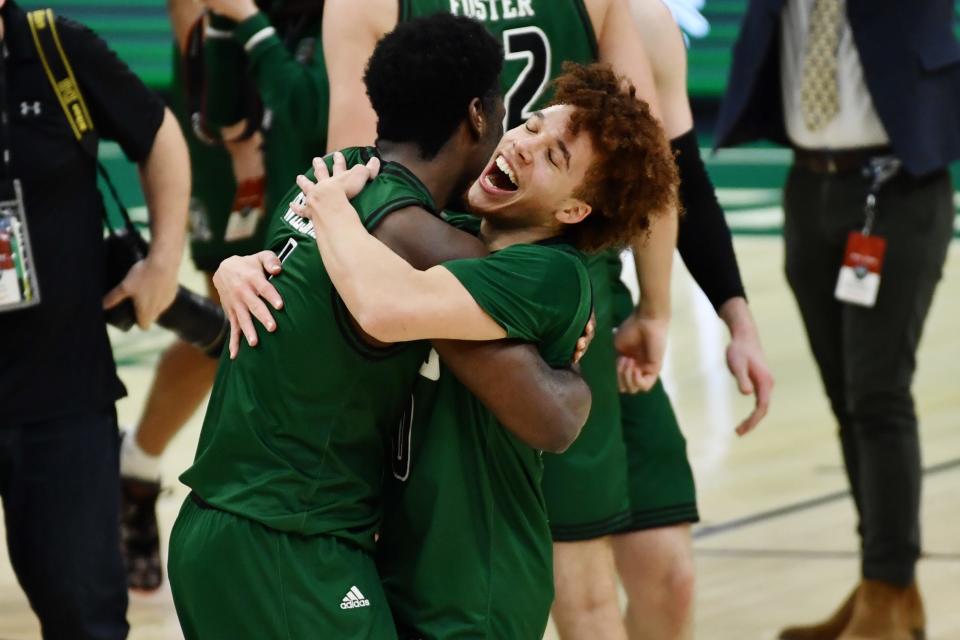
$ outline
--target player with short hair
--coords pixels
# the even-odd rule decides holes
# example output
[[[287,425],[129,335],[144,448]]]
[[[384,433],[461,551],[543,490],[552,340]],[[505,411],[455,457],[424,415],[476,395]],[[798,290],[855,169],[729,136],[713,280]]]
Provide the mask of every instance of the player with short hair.
[[[270,243],[287,258],[287,271],[274,282],[286,295],[287,307],[263,348],[242,350],[236,360],[221,361],[194,464],[181,478],[194,491],[184,504],[171,536],[169,574],[180,623],[187,637],[285,637],[390,638],[396,635],[371,554],[378,520],[385,426],[398,419],[426,348],[420,345],[382,346],[359,332],[325,273],[316,250],[297,250],[298,244],[313,241],[309,229],[292,219],[276,220],[269,232]],[[434,264],[448,257],[423,249],[423,243],[442,245],[455,255],[467,255],[476,241],[436,218],[435,211],[479,172],[499,138],[502,106],[496,89],[502,54],[497,43],[472,21],[441,15],[399,27],[381,43],[381,55],[367,77],[385,85],[370,88],[382,112],[402,111],[412,106],[432,113],[433,127],[426,138],[422,130],[398,130],[376,150],[351,149],[350,163],[362,163],[379,154],[383,172],[354,200],[364,224],[393,249],[419,263]],[[431,98],[435,72],[446,76],[444,100]],[[408,224],[418,235],[396,233]],[[392,91],[397,74],[405,91]],[[430,51],[417,48],[429,37]]]

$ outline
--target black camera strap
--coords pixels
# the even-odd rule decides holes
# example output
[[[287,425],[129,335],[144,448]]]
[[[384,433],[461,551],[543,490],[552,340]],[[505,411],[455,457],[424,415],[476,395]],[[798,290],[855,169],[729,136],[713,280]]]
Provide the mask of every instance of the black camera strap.
[[[99,141],[92,118],[59,37],[53,12],[50,8],[35,10],[28,13],[28,21],[35,46],[40,60],[50,84],[60,104],[70,128],[83,151],[95,161],[99,172],[124,221],[127,231],[134,231],[134,227],[128,212],[105,168],[98,158],[98,145]],[[114,229],[107,223],[108,231],[113,235]]]

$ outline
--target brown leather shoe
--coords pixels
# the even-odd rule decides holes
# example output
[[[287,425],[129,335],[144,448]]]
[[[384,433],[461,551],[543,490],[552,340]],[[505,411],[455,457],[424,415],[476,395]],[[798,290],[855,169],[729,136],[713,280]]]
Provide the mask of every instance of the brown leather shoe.
[[[913,636],[913,640],[926,640],[925,628],[926,626],[926,620],[925,611],[922,599],[916,580],[908,587],[906,596],[905,607],[905,615]]]
[[[908,617],[908,595],[911,588],[897,587],[888,583],[874,580],[862,580],[854,602],[853,613],[849,623],[839,636],[837,640],[913,640],[914,637]]]
[[[782,630],[778,636],[779,640],[836,640],[852,618],[854,604],[859,587],[855,587],[840,607],[827,619],[819,623],[810,625],[789,627]]]

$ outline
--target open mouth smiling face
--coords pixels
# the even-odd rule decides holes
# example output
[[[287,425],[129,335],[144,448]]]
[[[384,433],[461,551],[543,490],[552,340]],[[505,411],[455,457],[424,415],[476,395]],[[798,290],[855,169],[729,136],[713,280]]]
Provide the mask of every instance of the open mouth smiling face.
[[[497,153],[480,179],[481,183],[480,186],[485,190],[494,194],[498,192],[514,192],[518,190],[519,186],[516,175],[516,171],[512,168],[508,160],[501,153]]]
[[[588,134],[571,134],[569,124],[574,108],[567,105],[555,105],[534,113],[525,123],[506,133],[478,179],[473,184],[468,193],[469,205],[474,212],[493,220],[512,221],[513,225],[522,224],[550,224],[555,212],[560,211],[582,183],[593,158],[593,150]]]

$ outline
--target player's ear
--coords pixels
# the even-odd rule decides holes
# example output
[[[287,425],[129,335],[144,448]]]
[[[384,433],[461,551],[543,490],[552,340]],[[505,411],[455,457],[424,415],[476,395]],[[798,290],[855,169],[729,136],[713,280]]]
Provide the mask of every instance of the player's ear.
[[[471,130],[477,138],[483,138],[489,124],[487,115],[484,110],[482,102],[480,98],[474,98],[470,103],[468,109],[468,119]]]
[[[556,219],[562,224],[577,224],[587,218],[592,212],[592,206],[584,201],[578,198],[571,197],[566,200],[555,214]]]

